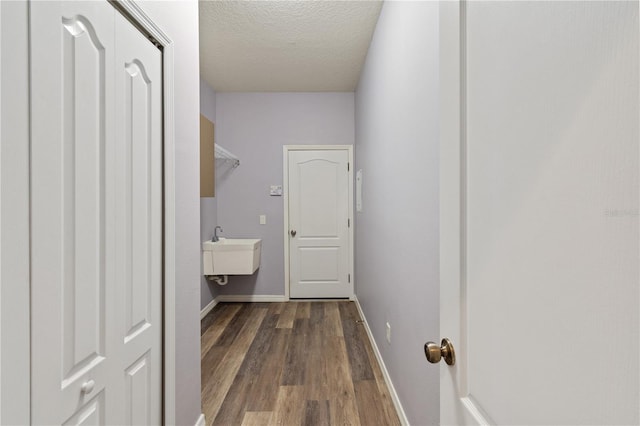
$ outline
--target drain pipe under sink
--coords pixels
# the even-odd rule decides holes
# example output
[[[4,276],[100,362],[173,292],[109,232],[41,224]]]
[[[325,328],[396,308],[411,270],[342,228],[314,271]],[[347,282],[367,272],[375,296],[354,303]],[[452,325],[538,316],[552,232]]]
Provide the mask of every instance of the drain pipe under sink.
[[[226,285],[228,282],[228,275],[225,275],[221,276],[207,276],[208,279],[215,282],[219,285]]]

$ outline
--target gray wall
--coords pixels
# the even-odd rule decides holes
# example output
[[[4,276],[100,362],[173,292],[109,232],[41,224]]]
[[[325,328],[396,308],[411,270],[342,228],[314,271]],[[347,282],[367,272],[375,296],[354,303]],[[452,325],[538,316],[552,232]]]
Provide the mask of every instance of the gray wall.
[[[200,240],[203,241],[210,239],[217,224],[217,201],[218,197],[204,197],[200,199]],[[200,113],[215,124],[216,99],[216,93],[201,77],[200,82]],[[207,280],[202,274],[202,265],[200,270],[201,274],[200,278],[201,286],[200,309],[205,307],[219,294],[218,285]],[[217,132],[215,126],[213,131]]]
[[[240,157],[240,166],[234,169],[218,164],[217,178],[218,220],[226,237],[249,237],[263,239],[260,269],[252,276],[229,276],[229,284],[220,288],[220,294],[284,295],[283,197],[269,196],[269,185],[283,185],[283,145],[294,144],[354,144],[354,93],[218,93],[216,109],[216,131],[217,143]],[[259,225],[259,217],[262,213],[267,216],[267,225]]]
[[[363,169],[363,211],[356,214],[355,228],[356,238],[356,292],[401,402],[411,424],[439,424],[439,369],[425,362],[422,346],[425,341],[439,339],[439,240],[438,159],[438,2],[385,2],[372,41],[356,94],[356,169]],[[388,321],[391,325],[391,345],[386,342],[384,324]]]
[[[138,3],[172,39],[175,47],[174,67],[175,81],[174,89],[175,101],[173,110],[175,117],[175,196],[176,216],[175,245],[176,261],[175,280],[176,284],[175,305],[175,359],[176,365],[175,386],[175,405],[176,425],[194,425],[201,412],[200,383],[200,330],[199,325],[200,283],[199,174],[199,32],[198,2],[194,0],[183,1],[147,1]]]

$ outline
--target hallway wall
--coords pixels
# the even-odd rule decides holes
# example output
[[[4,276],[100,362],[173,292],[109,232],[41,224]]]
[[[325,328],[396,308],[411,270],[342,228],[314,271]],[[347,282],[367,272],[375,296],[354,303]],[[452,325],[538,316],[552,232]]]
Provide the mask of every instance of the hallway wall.
[[[216,132],[217,142],[240,158],[240,164],[237,168],[216,164],[219,169],[216,173],[216,193],[218,200],[218,224],[224,228],[223,237],[262,238],[261,266],[253,276],[229,276],[229,284],[219,288],[220,294],[247,295],[284,295],[284,219],[283,196],[269,196],[270,185],[283,185],[283,145],[294,144],[341,144],[352,145],[354,141],[354,93],[218,93],[216,99]],[[266,225],[259,225],[259,217],[262,213],[268,217]]]
[[[219,197],[200,197],[200,216],[201,220],[200,227],[200,241],[205,241],[211,238],[218,223],[217,201]],[[200,114],[215,124],[216,98],[216,92],[200,77]],[[200,305],[201,310],[205,307],[219,294],[218,285],[207,280],[202,274],[202,255],[201,258],[200,281],[201,284]],[[213,131],[217,133],[215,125]]]
[[[425,341],[439,339],[439,238],[438,55],[438,26],[439,8],[437,2],[385,2],[372,41],[356,94],[356,170],[363,169],[363,211],[355,214],[355,242],[356,293],[410,424],[426,425],[439,423],[439,368],[426,363],[422,347]],[[391,324],[391,344],[386,343],[386,322]]]

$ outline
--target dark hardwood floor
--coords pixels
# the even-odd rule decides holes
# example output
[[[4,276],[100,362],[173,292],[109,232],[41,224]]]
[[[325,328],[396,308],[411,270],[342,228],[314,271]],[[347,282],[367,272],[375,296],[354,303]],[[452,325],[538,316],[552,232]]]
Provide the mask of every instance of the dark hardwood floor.
[[[208,425],[400,425],[399,421],[381,372],[354,303],[345,301],[313,302],[260,303],[219,303],[201,322],[202,403]]]

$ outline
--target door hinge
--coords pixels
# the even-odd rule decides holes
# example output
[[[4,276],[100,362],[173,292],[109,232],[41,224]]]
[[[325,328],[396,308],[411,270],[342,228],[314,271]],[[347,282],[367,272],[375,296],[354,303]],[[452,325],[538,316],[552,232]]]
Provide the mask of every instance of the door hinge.
[[[348,227],[350,227],[350,218],[348,218]]]
[[[348,283],[352,282],[351,281],[351,278],[349,273],[348,275]]]
[[[347,169],[349,172],[350,168],[350,164],[348,161],[347,165]]]

